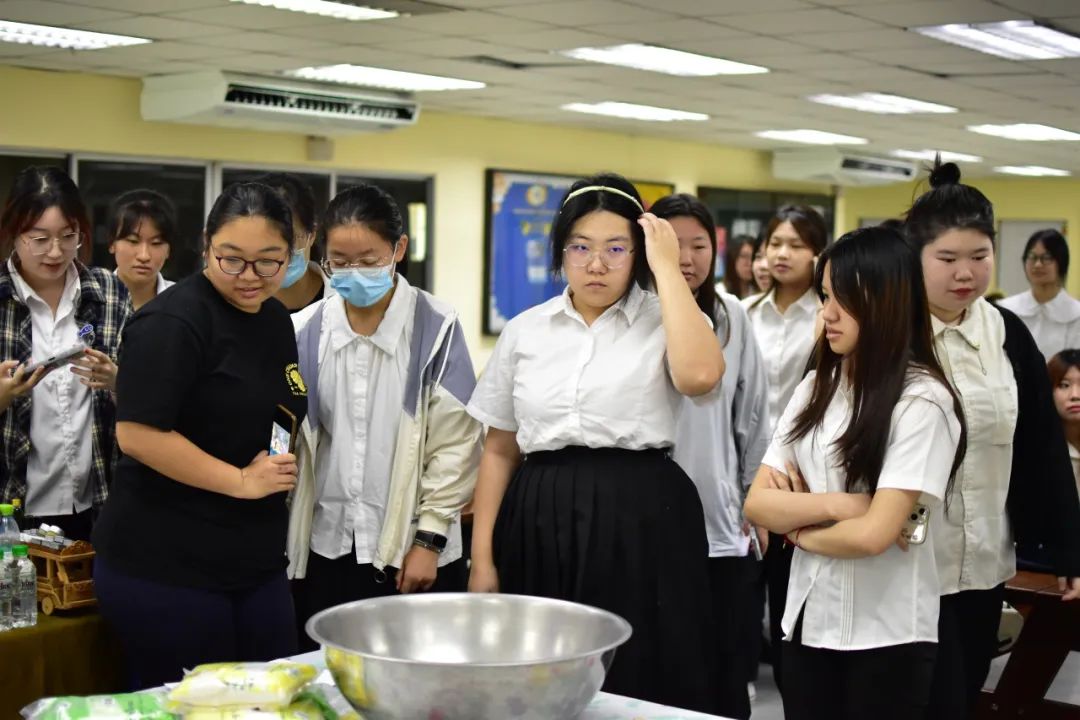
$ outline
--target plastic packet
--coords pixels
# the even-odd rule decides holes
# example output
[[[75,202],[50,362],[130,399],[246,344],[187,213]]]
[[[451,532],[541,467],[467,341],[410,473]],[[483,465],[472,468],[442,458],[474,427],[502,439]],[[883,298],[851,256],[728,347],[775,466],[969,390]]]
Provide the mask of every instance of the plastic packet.
[[[179,720],[179,716],[166,709],[167,698],[164,688],[151,691],[136,693],[92,696],[86,697],[67,697],[45,698],[34,702],[22,709],[21,713],[24,720]]]
[[[269,663],[221,663],[202,665],[195,668],[169,693],[170,710],[187,712],[195,708],[258,708],[264,710],[280,710],[288,707],[301,689],[316,676],[318,670],[312,665],[284,661]]]
[[[312,686],[298,694],[293,703],[286,708],[277,710],[268,710],[245,708],[192,708],[183,715],[183,720],[362,720],[359,715],[350,710],[342,713],[335,708],[321,687]]]

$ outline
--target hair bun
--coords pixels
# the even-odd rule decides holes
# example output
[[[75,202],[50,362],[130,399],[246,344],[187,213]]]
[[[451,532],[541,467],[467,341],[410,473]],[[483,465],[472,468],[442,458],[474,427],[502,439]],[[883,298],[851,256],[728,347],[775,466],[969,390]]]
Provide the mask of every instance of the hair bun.
[[[961,176],[961,172],[957,164],[952,162],[941,163],[939,158],[930,172],[929,182],[932,188],[938,188],[944,185],[955,185],[960,183]]]

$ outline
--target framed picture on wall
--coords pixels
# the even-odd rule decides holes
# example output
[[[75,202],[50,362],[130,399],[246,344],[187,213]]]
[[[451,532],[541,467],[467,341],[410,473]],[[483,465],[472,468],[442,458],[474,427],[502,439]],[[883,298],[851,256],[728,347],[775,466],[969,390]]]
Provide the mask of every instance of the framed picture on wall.
[[[487,335],[498,335],[508,320],[525,310],[562,293],[566,283],[551,273],[550,235],[552,224],[567,189],[582,176],[495,169],[487,169],[486,175],[485,244],[483,302],[483,332]],[[658,198],[675,191],[671,183],[643,182],[633,181],[641,194],[647,209]]]

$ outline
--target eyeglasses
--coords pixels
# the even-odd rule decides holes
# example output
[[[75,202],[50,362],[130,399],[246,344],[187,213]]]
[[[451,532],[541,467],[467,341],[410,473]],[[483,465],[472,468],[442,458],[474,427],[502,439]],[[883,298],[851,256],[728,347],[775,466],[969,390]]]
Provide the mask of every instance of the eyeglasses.
[[[1047,265],[1055,261],[1055,258],[1049,254],[1028,254],[1025,258],[1025,262],[1032,265],[1039,264]]]
[[[275,276],[287,261],[268,259],[260,259],[253,261],[248,261],[243,258],[234,256],[220,256],[214,255],[217,260],[221,271],[229,275],[238,276],[245,272],[249,265],[259,277],[268,278]]]
[[[610,245],[597,251],[584,244],[572,244],[565,247],[563,251],[566,263],[574,267],[582,268],[588,266],[595,255],[599,257],[604,266],[613,270],[622,268],[633,253],[633,249],[619,245]]]
[[[23,239],[32,255],[39,256],[49,254],[55,242],[63,253],[71,253],[81,247],[81,234],[77,231],[73,231],[58,236],[46,235],[24,236]]]
[[[365,257],[354,261],[350,261],[339,258],[324,258],[320,264],[324,271],[329,275],[336,273],[344,272],[350,269],[379,269],[388,267],[393,261],[394,253],[381,258]]]

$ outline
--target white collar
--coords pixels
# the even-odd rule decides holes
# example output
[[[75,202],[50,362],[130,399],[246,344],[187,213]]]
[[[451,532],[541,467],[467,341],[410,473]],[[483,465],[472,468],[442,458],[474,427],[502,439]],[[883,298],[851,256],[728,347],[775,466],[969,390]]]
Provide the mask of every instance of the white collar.
[[[815,290],[812,286],[793,303],[789,306],[789,310],[795,308],[801,311],[812,315],[817,313],[821,306]],[[774,288],[767,293],[761,304],[770,306],[777,315],[783,316],[778,307],[775,299],[776,293]]]
[[[14,281],[16,295],[23,304],[27,304],[30,298],[42,303],[46,302],[29,285],[16,267],[12,257],[9,257],[7,263],[9,272]],[[65,276],[65,284],[61,297],[61,306],[67,301],[73,306],[81,291],[81,282],[73,261],[69,266]]]
[[[394,293],[384,315],[375,332],[369,336],[361,336],[354,331],[349,323],[345,305],[346,301],[341,295],[326,300],[328,315],[331,349],[336,352],[353,342],[363,337],[388,355],[393,355],[400,341],[411,308],[415,291],[404,277],[397,273]]]
[[[627,295],[605,310],[599,317],[602,318],[617,312],[624,316],[628,324],[632,324],[640,310],[647,296],[646,292],[640,288],[632,278],[631,285]],[[561,301],[552,303],[547,307],[547,312],[552,315],[561,313],[584,322],[583,318],[573,305],[569,285],[562,292]]]

